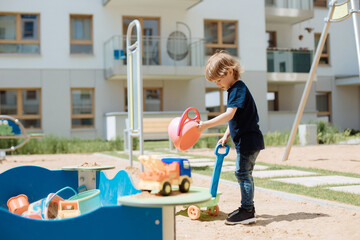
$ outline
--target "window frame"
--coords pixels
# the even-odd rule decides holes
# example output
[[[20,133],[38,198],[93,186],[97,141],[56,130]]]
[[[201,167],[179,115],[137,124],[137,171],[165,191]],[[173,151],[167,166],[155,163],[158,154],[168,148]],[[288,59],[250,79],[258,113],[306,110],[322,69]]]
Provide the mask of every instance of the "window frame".
[[[326,40],[324,46],[326,46],[326,53],[322,53],[324,52],[322,50],[319,61],[319,65],[324,66],[329,66],[330,64],[330,43],[329,38],[330,40],[330,34],[327,34]],[[316,44],[317,37],[319,42],[321,37],[321,33],[314,33],[314,41]],[[320,62],[322,58],[323,58],[327,59],[328,63],[322,63]],[[315,44],[315,49],[317,49],[318,45]]]
[[[220,107],[219,105],[220,111],[218,112],[208,112],[207,117],[208,115],[208,119],[213,118],[225,112],[225,108],[226,110],[224,103],[224,90],[223,90],[219,88],[210,87],[205,89],[205,95],[208,92],[212,92],[217,91],[221,94],[219,95],[220,99]]]
[[[206,39],[205,41],[205,45],[204,43],[205,48],[214,48],[221,49],[232,48],[236,49],[236,56],[239,56],[238,36],[238,21],[236,20],[213,19],[204,19],[204,33],[205,31],[205,23],[210,22],[216,22],[218,27],[218,34],[217,32],[218,43],[206,43]],[[234,44],[230,44],[222,43],[222,37],[223,33],[222,28],[222,23],[234,23],[235,25],[235,42]],[[206,38],[206,36],[203,37]],[[206,54],[206,49],[205,52]]]
[[[40,27],[41,29],[40,22],[40,13],[35,13],[27,12],[29,13],[21,12],[0,12],[0,15],[15,15],[16,17],[16,35],[15,33],[16,38],[14,39],[0,39],[0,44],[21,44],[25,45],[28,44],[38,44],[39,46],[39,52],[35,53],[19,52],[0,52],[0,54],[37,54],[35,55],[41,54],[40,33]],[[22,15],[36,15],[38,19],[37,40],[30,40],[22,39],[21,16]]]
[[[146,111],[146,107],[145,102],[146,101],[145,96],[145,91],[148,90],[160,90],[160,111],[163,111],[163,88],[161,87],[143,87],[143,109],[144,113]],[[127,112],[128,110],[127,93],[128,95],[127,88],[126,86],[124,89],[124,111]]]
[[[270,37],[270,39],[267,43],[267,49],[270,49],[277,48],[277,32],[275,31],[271,31],[267,30],[266,33],[268,33]],[[272,38],[273,41],[273,45],[275,46],[269,46],[269,43],[271,39],[272,36],[273,40]]]
[[[331,109],[332,111],[331,104],[331,92],[329,91],[316,91],[316,95],[319,94],[325,94],[327,95],[328,105],[328,111],[322,111],[324,112],[317,111],[317,117],[326,116],[328,116],[329,120],[329,123],[333,122],[332,121],[332,116],[331,111],[332,113]]]
[[[277,91],[269,91],[268,89],[267,93],[274,93],[274,110],[269,110],[269,109],[268,107],[268,111],[272,112],[275,111],[279,111],[279,92]],[[267,100],[268,105],[269,104],[269,100]]]
[[[69,17],[69,43],[70,41],[69,49],[70,55],[94,55],[94,36],[93,31],[94,33],[93,24],[93,15],[91,14],[70,14]],[[90,40],[72,40],[72,36],[71,31],[72,33],[71,23],[71,19],[74,18],[90,18]],[[91,53],[72,53],[71,50],[71,46],[72,44],[83,45],[91,45]]]
[[[144,111],[148,111],[146,109],[146,103],[145,105],[146,100],[145,95],[146,90],[160,90],[160,111],[163,111],[163,88],[157,87],[143,87],[143,107]]]
[[[71,103],[70,101],[71,117],[71,129],[84,129],[95,128],[95,105],[94,107],[95,101],[95,88],[71,88],[70,91]],[[73,90],[91,90],[92,94],[92,113],[90,114],[73,114],[73,93],[72,95]],[[74,119],[83,119],[86,118],[92,118],[93,120],[93,124],[92,126],[86,125],[88,126],[73,126],[72,121]]]
[[[327,8],[327,0],[313,0],[313,5],[314,7],[318,7]]]
[[[16,110],[17,114],[15,115],[8,115],[10,116],[20,120],[31,120],[33,119],[40,120],[40,128],[26,128],[24,124],[25,129],[40,130],[42,129],[42,113],[41,108],[42,110],[41,88],[1,88],[0,91],[16,91]],[[38,91],[39,97],[39,114],[23,114],[23,98],[22,91]],[[1,113],[1,103],[0,105],[0,115]]]

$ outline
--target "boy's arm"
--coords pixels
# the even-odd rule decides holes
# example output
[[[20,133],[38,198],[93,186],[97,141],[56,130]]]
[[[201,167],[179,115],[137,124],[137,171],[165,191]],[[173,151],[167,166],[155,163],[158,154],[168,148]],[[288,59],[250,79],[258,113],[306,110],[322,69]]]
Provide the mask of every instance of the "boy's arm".
[[[219,125],[223,124],[231,120],[235,114],[235,113],[237,109],[236,107],[230,107],[228,108],[227,108],[226,112],[225,112],[210,120],[206,121],[200,121],[198,127],[200,131],[204,131],[205,129],[213,127]]]
[[[230,130],[228,125],[227,128],[222,138],[220,139],[219,140],[217,144],[219,144],[223,146],[228,142],[228,138],[230,137]]]

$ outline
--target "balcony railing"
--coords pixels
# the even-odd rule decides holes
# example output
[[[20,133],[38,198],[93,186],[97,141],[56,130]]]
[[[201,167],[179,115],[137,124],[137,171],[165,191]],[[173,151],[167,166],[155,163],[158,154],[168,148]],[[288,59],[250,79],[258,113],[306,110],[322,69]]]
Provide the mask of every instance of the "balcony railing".
[[[310,70],[312,62],[312,51],[308,50],[278,50],[269,49],[267,52],[267,72],[275,72],[298,73],[308,73]]]
[[[290,0],[266,0],[266,7],[281,8],[301,9],[304,10],[313,10],[313,0],[296,0],[298,1]]]
[[[143,37],[142,42],[142,64],[145,66],[180,66],[184,67],[189,66],[189,67],[193,66],[200,67],[204,66],[205,61],[204,46],[204,39],[188,39],[179,37],[163,38],[150,36],[152,37]],[[105,77],[107,78],[113,75],[114,68],[124,65],[126,65],[126,37],[117,35],[112,37],[104,43],[105,61]]]

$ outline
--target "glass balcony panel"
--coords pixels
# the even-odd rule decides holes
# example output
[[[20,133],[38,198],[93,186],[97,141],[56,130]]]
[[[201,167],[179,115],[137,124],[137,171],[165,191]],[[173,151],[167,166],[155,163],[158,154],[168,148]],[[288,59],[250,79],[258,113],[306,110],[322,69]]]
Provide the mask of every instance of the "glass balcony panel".
[[[187,66],[202,67],[205,63],[205,54],[204,39],[190,39],[180,35],[174,34],[170,34],[171,37],[165,38],[161,38],[154,36],[143,36],[142,43],[142,57],[144,66]],[[105,76],[110,76],[114,73],[114,69],[127,64],[126,36],[114,36],[104,43],[105,55]],[[235,51],[231,49],[225,49],[232,53]]]
[[[266,7],[281,8],[301,9],[304,10],[312,10],[313,8],[313,0],[301,0],[297,1],[291,0],[266,0],[265,3],[266,3]]]
[[[312,51],[298,50],[267,50],[267,72],[277,72],[300,73],[308,73],[310,70],[312,62]]]

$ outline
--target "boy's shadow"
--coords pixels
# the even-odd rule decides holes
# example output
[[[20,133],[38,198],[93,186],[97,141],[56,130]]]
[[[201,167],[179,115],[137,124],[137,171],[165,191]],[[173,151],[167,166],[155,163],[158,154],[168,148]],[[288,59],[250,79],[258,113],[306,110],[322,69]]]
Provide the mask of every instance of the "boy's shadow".
[[[299,220],[313,219],[321,217],[326,217],[330,216],[328,214],[318,213],[296,212],[298,213],[293,213],[278,215],[261,214],[256,216],[256,221],[255,225],[265,226],[273,222],[277,222],[286,221],[290,222],[294,221]],[[201,214],[199,219],[197,220],[205,222],[210,221],[223,221],[227,219],[228,215],[228,214],[221,211],[220,210],[217,216],[209,216],[206,210],[201,210]],[[180,215],[183,216],[188,217],[187,210],[188,209],[184,209],[177,212],[176,211],[176,216]]]
[[[326,217],[330,216],[328,214],[318,213],[296,212],[298,213],[293,213],[278,215],[271,215],[265,214],[257,215],[256,218],[257,218],[256,225],[266,226],[267,225],[273,222],[277,222],[286,221],[290,222],[294,221],[299,220],[313,219],[321,217]]]

